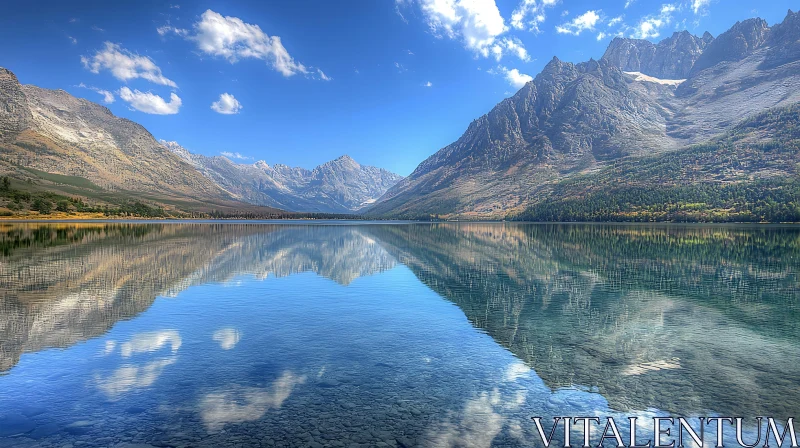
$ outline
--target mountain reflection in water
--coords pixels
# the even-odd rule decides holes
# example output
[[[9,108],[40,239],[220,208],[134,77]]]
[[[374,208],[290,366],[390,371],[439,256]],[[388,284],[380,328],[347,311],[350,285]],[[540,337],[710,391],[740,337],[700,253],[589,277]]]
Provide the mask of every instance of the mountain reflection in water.
[[[595,389],[608,399],[612,408],[623,410],[656,408],[683,415],[714,411],[724,415],[797,415],[800,405],[800,374],[787,366],[800,357],[800,232],[795,228],[677,226],[533,225],[459,225],[381,227],[378,240],[430,288],[458,305],[475,326],[483,329],[534,369],[550,387],[581,386]]]
[[[192,285],[226,281],[237,275],[250,274],[261,280],[271,274],[281,277],[310,270],[344,285],[357,278],[394,267],[395,260],[356,227],[259,225],[139,224],[110,224],[0,225],[0,247],[6,256],[0,268],[0,288],[5,292],[0,307],[0,371],[11,369],[23,352],[32,352],[51,347],[66,347],[78,341],[101,335],[118,321],[131,318],[150,307],[157,296],[174,296]]]
[[[175,297],[194,286],[235,283],[245,276],[258,280],[311,272],[346,287],[359,278],[377,274],[378,287],[399,294],[412,290],[409,285],[392,283],[397,267],[404,266],[425,286],[458,307],[471,324],[517,357],[496,381],[506,385],[535,373],[550,393],[575,390],[603,396],[610,411],[637,412],[652,410],[678,415],[796,416],[800,407],[800,375],[791,363],[800,357],[800,229],[796,227],[709,226],[466,224],[330,225],[280,224],[84,224],[0,224],[0,373],[0,402],[5,381],[12,379],[26,354],[71,346],[106,335],[118,322],[133,319],[154,307],[157,297]],[[249,382],[232,370],[230,385],[208,387],[193,405],[207,433],[260,421],[271,412],[290,412],[284,407],[296,394],[299,401],[314,399],[295,392],[314,383],[324,395],[357,384],[352,393],[370,395],[370,387],[394,387],[389,379],[405,377],[392,363],[374,363],[373,369],[392,369],[381,386],[350,379],[325,380],[339,359],[357,355],[326,353],[336,341],[318,340],[316,355],[330,360],[315,371],[295,366],[279,368],[272,361],[242,360],[244,364],[269,371],[269,381]],[[500,433],[515,441],[530,436],[531,428],[508,425],[503,412],[537,412],[541,415],[567,415],[563,399],[533,404],[525,389],[484,388],[470,396],[428,397],[462,403],[460,410],[416,402],[425,396],[391,390],[397,401],[418,405],[408,418],[429,420],[424,431],[407,431],[408,439],[432,446],[490,446]],[[92,373],[91,382],[109,403],[121,402],[132,393],[148,393],[163,375],[187,375],[178,364],[191,355],[195,343],[167,320],[161,327],[104,341],[101,356],[119,364],[113,369]],[[233,353],[262,327],[228,324],[218,326],[207,338],[222,353]],[[339,313],[313,325],[344,334],[361,324]],[[363,338],[385,339],[400,348],[421,342],[394,339],[378,324]],[[449,372],[423,371],[419,380],[432,382]],[[422,357],[431,369],[448,354]],[[347,400],[345,410],[371,413]],[[387,396],[387,390],[374,389],[373,401]],[[198,381],[192,377],[176,382],[188,387]],[[480,334],[462,336],[481,344]],[[274,349],[288,356],[288,344]],[[299,336],[276,334],[277,341]],[[409,308],[407,313],[424,313],[425,309]]]

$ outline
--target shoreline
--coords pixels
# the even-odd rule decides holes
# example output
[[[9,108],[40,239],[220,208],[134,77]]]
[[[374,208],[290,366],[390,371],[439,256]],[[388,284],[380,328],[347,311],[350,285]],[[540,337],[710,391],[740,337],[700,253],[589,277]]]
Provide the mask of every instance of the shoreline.
[[[531,225],[609,225],[632,226],[737,226],[770,227],[782,226],[789,227],[799,227],[800,223],[794,222],[685,222],[663,221],[652,222],[618,221],[520,221],[488,220],[430,221],[395,219],[341,219],[331,218],[323,219],[305,218],[261,219],[225,219],[203,218],[143,218],[121,217],[104,217],[56,217],[32,219],[28,218],[20,218],[0,217],[0,224],[75,223],[114,223],[137,224],[279,224],[343,224],[356,225],[360,223],[371,225],[385,224],[389,225],[402,224],[494,224]]]

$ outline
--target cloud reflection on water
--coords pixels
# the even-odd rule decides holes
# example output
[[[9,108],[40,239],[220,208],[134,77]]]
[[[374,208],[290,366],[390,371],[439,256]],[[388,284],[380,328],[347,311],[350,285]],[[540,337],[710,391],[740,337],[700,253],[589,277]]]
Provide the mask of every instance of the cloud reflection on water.
[[[238,343],[240,341],[241,335],[238,330],[231,328],[223,328],[214,332],[212,336],[213,340],[219,343],[220,347],[224,350],[229,350],[234,348]]]
[[[498,392],[494,391],[489,393],[484,392],[467,401],[463,409],[458,415],[452,414],[443,422],[436,425],[429,431],[427,439],[431,441],[430,446],[441,448],[451,447],[478,448],[488,448],[496,436],[500,433],[504,426],[506,418],[495,410],[502,400]]]
[[[100,374],[95,375],[95,382],[98,388],[111,399],[115,400],[130,391],[152,386],[161,375],[166,367],[173,364],[177,361],[177,353],[182,344],[182,338],[176,330],[163,330],[136,334],[128,341],[122,343],[112,340],[105,341],[104,355],[109,355],[113,353],[118,345],[120,349],[120,356],[125,359],[131,358],[132,356],[157,352],[165,348],[169,348],[169,354],[141,364],[129,363],[123,364],[107,377]]]
[[[280,408],[293,391],[295,387],[306,382],[306,375],[297,375],[290,371],[286,371],[268,388],[233,386],[224,391],[208,393],[201,400],[199,406],[201,417],[206,428],[210,431],[216,431],[221,429],[227,424],[259,420],[268,410]]]
[[[507,365],[502,371],[501,378],[496,387],[478,393],[466,400],[460,411],[448,413],[444,419],[429,426],[426,436],[428,446],[438,448],[487,448],[493,446],[493,442],[505,429],[510,437],[524,444],[531,442],[522,427],[529,424],[521,419],[521,412],[527,401],[529,392],[550,393],[545,389],[531,388],[530,380],[533,371],[522,362],[516,361]]]
[[[172,354],[176,353],[182,344],[182,340],[178,332],[174,330],[163,330],[154,332],[137,334],[129,341],[121,344],[120,350],[122,358],[127,358],[138,353],[145,353],[158,351],[169,344]]]
[[[176,358],[165,358],[150,362],[142,366],[127,364],[120,367],[110,376],[105,378],[98,376],[95,378],[98,387],[111,399],[117,399],[122,395],[135,389],[150,387],[160,377],[163,372],[164,368],[176,362]]]

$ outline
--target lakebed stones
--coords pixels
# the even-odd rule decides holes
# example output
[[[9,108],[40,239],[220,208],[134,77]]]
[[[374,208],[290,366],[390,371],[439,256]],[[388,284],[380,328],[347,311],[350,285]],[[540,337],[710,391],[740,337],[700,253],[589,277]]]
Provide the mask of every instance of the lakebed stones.
[[[27,435],[30,437],[37,440],[51,436],[58,433],[61,429],[60,425],[53,423],[46,423],[46,424],[38,426],[32,431]]]
[[[18,414],[11,414],[0,417],[0,437],[8,437],[26,434],[32,431],[36,427],[36,423],[24,415]]]

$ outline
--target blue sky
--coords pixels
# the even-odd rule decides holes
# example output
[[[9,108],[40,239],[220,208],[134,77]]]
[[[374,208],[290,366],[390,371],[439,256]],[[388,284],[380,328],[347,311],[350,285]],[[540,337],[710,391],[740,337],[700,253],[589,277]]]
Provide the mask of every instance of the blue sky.
[[[0,65],[14,71],[22,83],[66,91],[108,106],[114,114],[142,123],[158,139],[175,140],[192,151],[208,155],[239,154],[243,163],[258,160],[310,168],[347,153],[362,164],[379,166],[406,176],[429,155],[458,138],[469,124],[538,73],[554,55],[565,61],[577,62],[600,57],[613,36],[639,37],[657,41],[682,28],[700,35],[706,30],[717,36],[736,21],[758,16],[773,24],[782,20],[788,9],[800,6],[793,1],[681,0],[658,2],[643,0],[404,0],[180,1],[167,2],[41,1],[9,3],[0,17]]]

